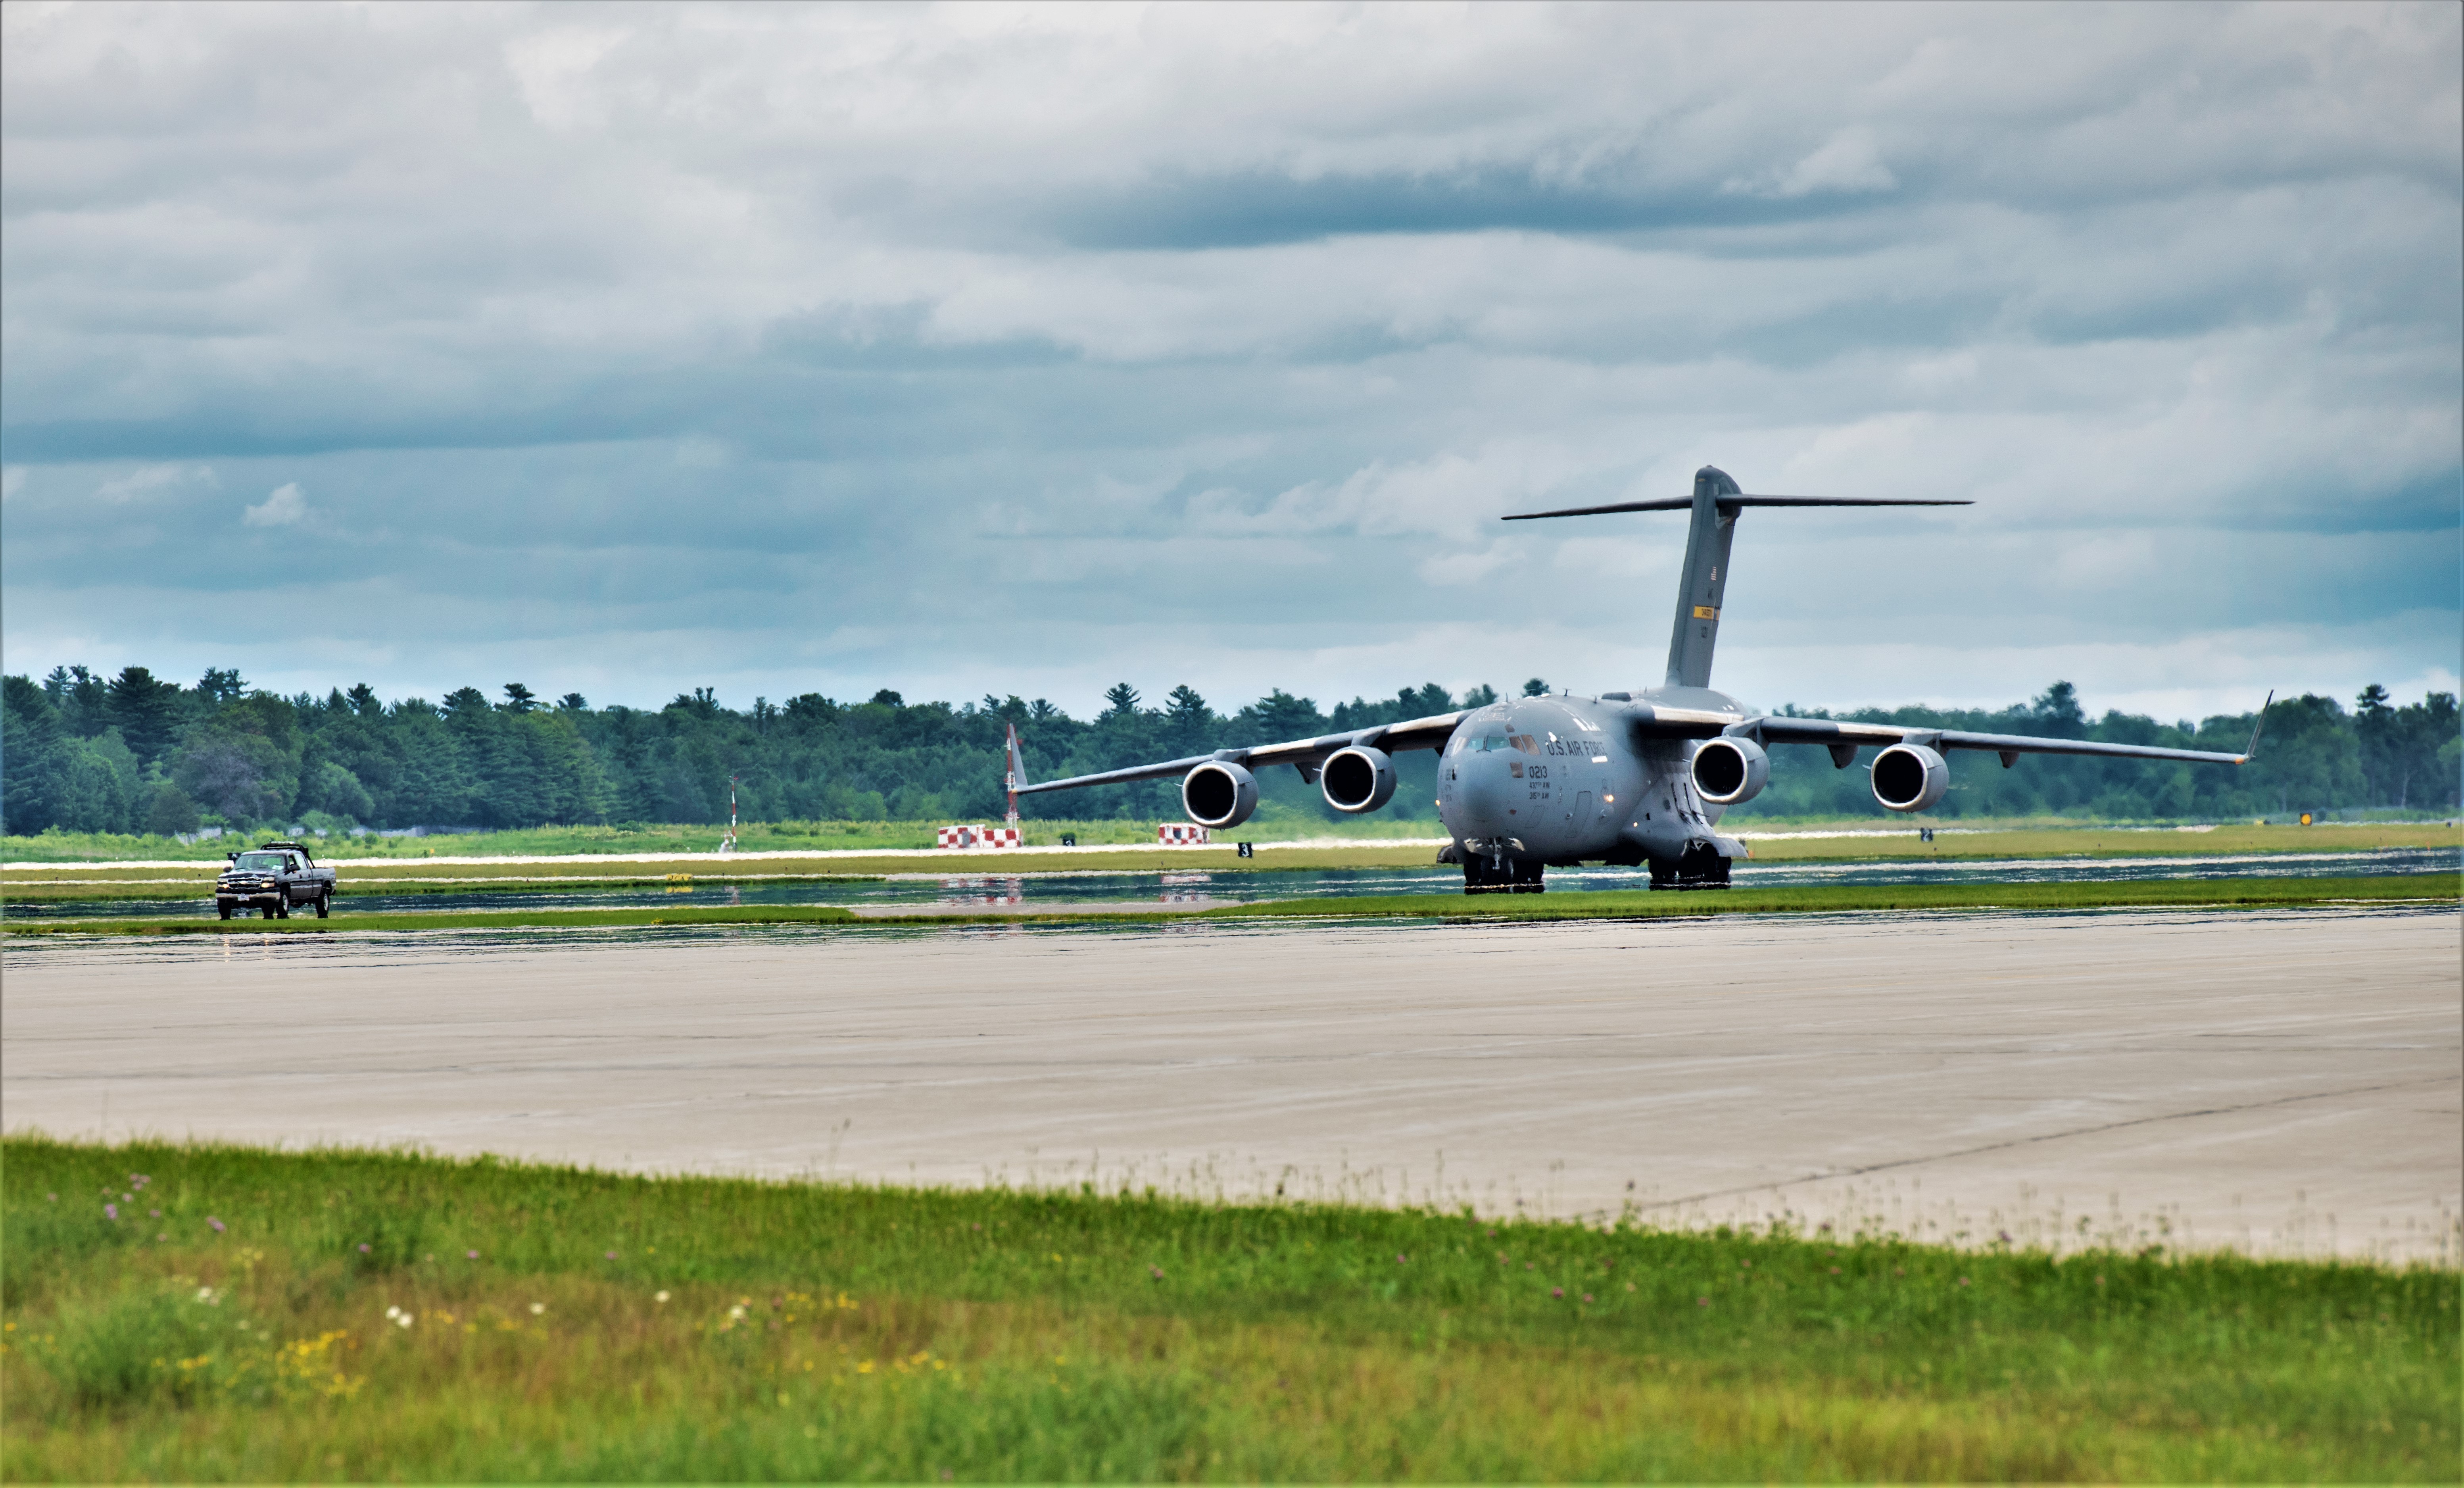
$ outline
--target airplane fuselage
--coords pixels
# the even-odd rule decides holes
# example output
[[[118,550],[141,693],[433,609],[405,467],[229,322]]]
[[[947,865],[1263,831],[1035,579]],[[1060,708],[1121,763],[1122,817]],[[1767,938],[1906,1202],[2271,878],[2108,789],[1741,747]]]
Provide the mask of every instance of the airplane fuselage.
[[[1723,808],[1701,800],[1690,774],[1696,741],[1667,740],[1639,744],[1624,725],[1626,709],[1638,702],[1748,717],[1733,700],[1708,689],[1661,688],[1624,697],[1540,696],[1502,701],[1469,713],[1448,740],[1438,764],[1437,807],[1461,858],[1535,864],[1696,859],[1734,848],[1714,832]]]

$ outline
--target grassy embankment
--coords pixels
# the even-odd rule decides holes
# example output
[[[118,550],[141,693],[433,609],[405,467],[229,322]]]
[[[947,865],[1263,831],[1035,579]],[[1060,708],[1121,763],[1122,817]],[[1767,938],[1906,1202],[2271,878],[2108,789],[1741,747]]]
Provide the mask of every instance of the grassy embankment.
[[[531,893],[665,884],[671,873],[686,873],[702,885],[803,877],[853,878],[929,873],[994,877],[1008,874],[1203,872],[1214,874],[1432,866],[1433,850],[1424,845],[1382,847],[1367,840],[1356,846],[1262,849],[1257,857],[1242,859],[1231,846],[1163,850],[1147,843],[1089,849],[1078,855],[970,853],[922,859],[911,857],[733,860],[706,855],[639,863],[580,857],[550,864],[429,862],[423,856],[354,866],[345,871],[343,893],[379,887],[389,894],[467,893],[496,888]],[[2364,851],[2393,848],[2453,847],[2464,842],[2464,829],[2374,824],[2290,828],[2229,827],[2199,833],[2088,828],[2036,828],[1959,833],[1925,843],[1912,831],[1887,837],[1747,839],[1757,861],[1976,861],[2002,858],[2099,858]],[[82,868],[73,861],[0,871],[0,894],[23,901],[161,897],[167,891],[204,893],[222,860],[218,855],[192,868]]]
[[[2464,891],[2464,877],[2449,875],[2128,880],[1997,884],[1821,885],[1701,893],[1633,890],[1470,897],[1458,894],[1371,896],[1271,901],[1196,911],[1144,909],[1136,900],[1105,912],[990,913],[961,909],[871,920],[836,906],[672,906],[349,914],[346,905],[330,919],[86,918],[11,921],[0,928],[7,935],[330,934],[377,930],[579,929],[774,924],[918,925],[1049,923],[1090,924],[1258,919],[1413,919],[1481,922],[1657,919],[1735,914],[1898,911],[2256,908],[2348,903],[2455,904]]]
[[[1880,1238],[1690,1233],[1299,1204],[1217,1206],[1143,1194],[976,1192],[633,1178],[496,1163],[195,1146],[77,1147],[21,1138],[5,1144],[6,1476],[10,1480],[869,1478],[912,1480],[1755,1478],[2453,1480],[2460,1452],[2457,1273],[2166,1255],[1954,1253]]]

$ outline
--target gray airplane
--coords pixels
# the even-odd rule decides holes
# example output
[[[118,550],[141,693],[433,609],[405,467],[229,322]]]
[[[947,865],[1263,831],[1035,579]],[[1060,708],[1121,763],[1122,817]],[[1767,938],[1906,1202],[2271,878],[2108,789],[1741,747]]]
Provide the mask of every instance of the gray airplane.
[[[1725,809],[1751,799],[1767,784],[1771,744],[1824,746],[1837,768],[1853,765],[1861,746],[1880,746],[1869,770],[1876,800],[1893,812],[1920,812],[1938,804],[1950,784],[1946,750],[1992,751],[2008,768],[2028,752],[2244,765],[2258,742],[2237,754],[1758,715],[1708,685],[1736,518],[1745,507],[1968,505],[1963,501],[1745,495],[1727,474],[1708,465],[1697,473],[1692,497],[1513,515],[1509,521],[1683,509],[1692,514],[1664,684],[1639,692],[1526,697],[1472,709],[1351,731],[1029,785],[1014,753],[1009,767],[1019,795],[1177,776],[1188,819],[1211,830],[1234,829],[1253,814],[1260,797],[1254,770],[1287,764],[1319,788],[1333,810],[1359,815],[1385,807],[1397,788],[1393,753],[1440,749],[1437,807],[1452,840],[1439,860],[1463,866],[1466,892],[1542,892],[1545,868],[1593,861],[1649,868],[1654,888],[1723,887],[1744,845],[1715,830]]]

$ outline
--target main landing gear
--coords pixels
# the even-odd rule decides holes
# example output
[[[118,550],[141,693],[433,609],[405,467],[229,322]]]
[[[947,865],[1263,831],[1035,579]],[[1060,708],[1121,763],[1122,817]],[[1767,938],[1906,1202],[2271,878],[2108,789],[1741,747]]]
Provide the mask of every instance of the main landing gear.
[[[1720,855],[1709,842],[1689,843],[1679,856],[1672,858],[1654,857],[1649,860],[1651,887],[1656,890],[1725,889],[1729,886],[1729,860]]]
[[[1465,894],[1502,893],[1545,893],[1544,866],[1541,862],[1473,855],[1463,861]]]

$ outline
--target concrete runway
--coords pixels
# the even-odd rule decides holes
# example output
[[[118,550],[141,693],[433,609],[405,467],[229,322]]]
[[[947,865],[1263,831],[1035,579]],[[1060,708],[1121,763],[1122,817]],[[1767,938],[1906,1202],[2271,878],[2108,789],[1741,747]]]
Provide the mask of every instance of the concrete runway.
[[[632,1168],[975,1183],[1133,1182],[1189,1193],[1457,1202],[1565,1216],[1638,1211],[1669,1225],[1786,1217],[1963,1241],[2110,1242],[2458,1262],[2464,1175],[2464,954],[2455,912],[1866,916],[1477,927],[1298,926],[357,936],[9,942],[0,1013],[0,1122],[68,1137],[197,1136],[270,1144],[417,1144]]]

